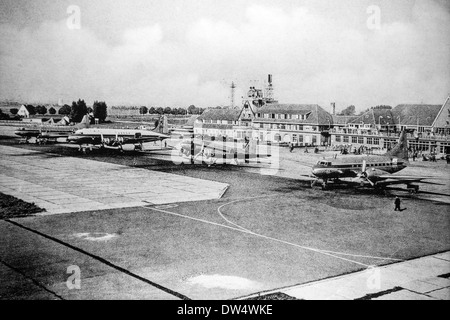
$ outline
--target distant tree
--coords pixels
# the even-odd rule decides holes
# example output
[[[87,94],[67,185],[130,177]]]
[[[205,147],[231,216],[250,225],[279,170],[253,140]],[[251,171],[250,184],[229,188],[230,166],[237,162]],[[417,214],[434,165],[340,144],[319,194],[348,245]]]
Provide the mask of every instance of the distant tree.
[[[14,115],[16,115],[18,113],[19,109],[15,108],[11,108],[13,109],[10,109],[10,113]]]
[[[48,112],[50,115],[55,115],[56,113],[56,109],[54,107],[50,107],[50,110],[49,108]]]
[[[164,114],[171,114],[172,113],[172,109],[170,107],[166,107],[164,110]]]
[[[162,107],[158,107],[156,110],[156,113],[161,114],[165,113],[164,112],[164,109]]]
[[[95,101],[93,107],[93,113],[95,118],[99,119],[99,122],[104,122],[107,116],[107,106],[105,102],[101,102]]]
[[[340,113],[340,115],[348,116],[355,115],[355,113],[356,109],[354,105],[351,105],[349,106]]]
[[[41,115],[45,115],[47,112],[48,111],[46,107],[44,106],[38,105],[36,108],[36,113]]]
[[[26,105],[26,107],[30,115],[36,115],[36,108],[32,105]]]
[[[157,113],[155,108],[154,107],[150,107],[148,111],[149,114],[156,114]]]
[[[147,114],[148,112],[148,108],[145,106],[141,106],[139,110],[140,114]]]
[[[64,106],[59,109],[58,114],[63,115],[69,115],[71,112],[71,107],[69,105],[65,104]]]
[[[194,105],[190,105],[188,108],[188,113],[191,114],[196,114],[197,109]]]
[[[201,115],[205,110],[205,108],[199,108],[198,110],[198,114]]]
[[[87,108],[86,104],[84,100],[79,99],[78,102],[73,101],[70,114],[70,117],[73,122],[81,122],[83,118],[87,113]]]
[[[378,105],[374,107],[372,108],[374,109],[392,109],[392,107],[388,105]]]

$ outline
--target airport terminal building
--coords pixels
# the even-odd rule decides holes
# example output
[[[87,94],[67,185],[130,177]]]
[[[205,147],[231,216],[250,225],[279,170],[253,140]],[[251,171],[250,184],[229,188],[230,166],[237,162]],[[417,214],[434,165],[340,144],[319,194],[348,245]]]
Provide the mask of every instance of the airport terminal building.
[[[267,104],[255,110],[249,106],[240,108],[207,109],[196,121],[194,127],[194,134],[198,136],[234,139],[242,139],[247,138],[263,142],[280,143],[292,143],[296,146],[330,146],[334,147],[345,146],[354,149],[363,146],[370,149],[390,149],[397,143],[399,132],[405,129],[408,133],[408,143],[411,149],[421,151],[434,151],[438,153],[445,153],[445,148],[450,146],[450,102],[448,98],[443,105],[399,105],[392,109],[372,109],[357,117],[348,117],[332,115],[318,105],[294,104]]]
[[[207,109],[194,123],[194,135],[204,137],[214,137],[218,139],[251,139],[263,142],[286,144],[291,143],[295,146],[327,146],[335,148],[343,147],[353,150],[363,147],[367,149],[389,150],[397,143],[400,130],[406,130],[408,134],[408,143],[411,150],[442,153],[450,146],[450,95],[442,105],[418,104],[401,104],[393,108],[387,107],[375,107],[357,116],[343,116],[335,114],[335,104],[331,103],[332,113],[328,112],[316,104],[281,104],[273,99],[271,78],[269,74],[269,83],[265,90],[261,90],[251,87],[247,95],[243,100],[241,107],[230,107]]]
[[[356,148],[363,146],[376,149],[389,149],[397,143],[400,130],[406,130],[408,134],[408,145],[412,150],[425,151],[434,151],[438,153],[445,153],[445,148],[450,146],[450,97],[448,97],[443,105],[415,104],[401,104],[392,109],[382,109],[373,108],[360,116],[350,121],[344,126],[334,126],[331,132],[331,145],[350,145]]]

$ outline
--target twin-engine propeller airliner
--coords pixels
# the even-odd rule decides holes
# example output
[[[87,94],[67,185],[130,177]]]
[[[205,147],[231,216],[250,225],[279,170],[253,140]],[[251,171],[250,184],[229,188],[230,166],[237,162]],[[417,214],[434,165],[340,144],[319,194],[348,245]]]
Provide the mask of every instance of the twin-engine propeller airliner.
[[[399,138],[399,143],[390,151],[382,155],[354,156],[347,156],[336,158],[319,160],[312,168],[312,176],[315,178],[310,185],[314,186],[318,182],[322,182],[322,188],[326,190],[329,182],[338,182],[344,178],[359,178],[359,184],[363,186],[367,184],[375,188],[383,188],[388,185],[401,184],[406,184],[408,191],[412,193],[417,193],[420,187],[413,183],[417,182],[434,184],[435,183],[422,181],[432,177],[423,177],[400,175],[393,174],[407,167],[409,163],[408,158],[407,137],[405,131],[402,131]]]

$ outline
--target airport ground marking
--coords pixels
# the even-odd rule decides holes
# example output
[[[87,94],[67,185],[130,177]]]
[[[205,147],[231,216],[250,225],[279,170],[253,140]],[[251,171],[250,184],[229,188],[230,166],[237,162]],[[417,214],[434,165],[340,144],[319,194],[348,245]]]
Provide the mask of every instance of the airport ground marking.
[[[166,210],[156,209],[152,207],[147,207],[143,206],[142,208],[146,208],[147,209],[169,214],[172,215],[205,223],[229,229],[263,238],[273,241],[283,243],[292,246],[311,251],[336,258],[342,260],[356,264],[362,266],[366,268],[372,267],[372,265],[368,265],[357,261],[345,258],[326,252],[320,251],[322,250],[307,247],[286,241],[255,233],[246,229],[228,226],[226,225],[202,219],[192,217],[185,215],[172,212]]]
[[[125,274],[150,285],[165,292],[183,300],[192,300],[184,295],[149,280],[113,263],[99,256],[95,255],[75,246],[46,234],[18,223],[18,222],[7,219],[3,221],[5,221],[30,232],[34,233],[47,239],[67,247],[75,251],[79,252],[92,258],[108,266]]]
[[[363,255],[354,254],[339,252],[327,250],[308,247],[300,246],[303,248],[323,253],[337,254],[340,255],[358,257],[377,259],[386,260],[399,261],[403,261],[405,260],[392,258]],[[224,204],[220,206],[217,210],[220,216],[229,223],[241,229],[249,232],[253,234],[257,234],[250,230],[243,227],[232,222],[224,216],[222,212],[221,211],[222,208],[228,205],[238,202],[247,200],[251,200],[269,197],[267,196],[260,196],[256,197],[252,197],[250,198],[238,199]],[[258,234],[260,236],[264,236],[259,234]]]

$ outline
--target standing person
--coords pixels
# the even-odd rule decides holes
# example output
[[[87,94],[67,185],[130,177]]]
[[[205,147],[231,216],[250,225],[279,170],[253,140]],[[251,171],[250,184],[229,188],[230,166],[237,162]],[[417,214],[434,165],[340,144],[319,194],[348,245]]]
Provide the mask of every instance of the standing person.
[[[401,206],[401,201],[399,197],[397,195],[394,202],[395,206],[395,207],[394,211],[398,211],[397,210],[401,211],[400,204]]]
[[[293,143],[290,143],[289,148],[290,148],[290,152],[292,153],[294,149],[294,147]]]

